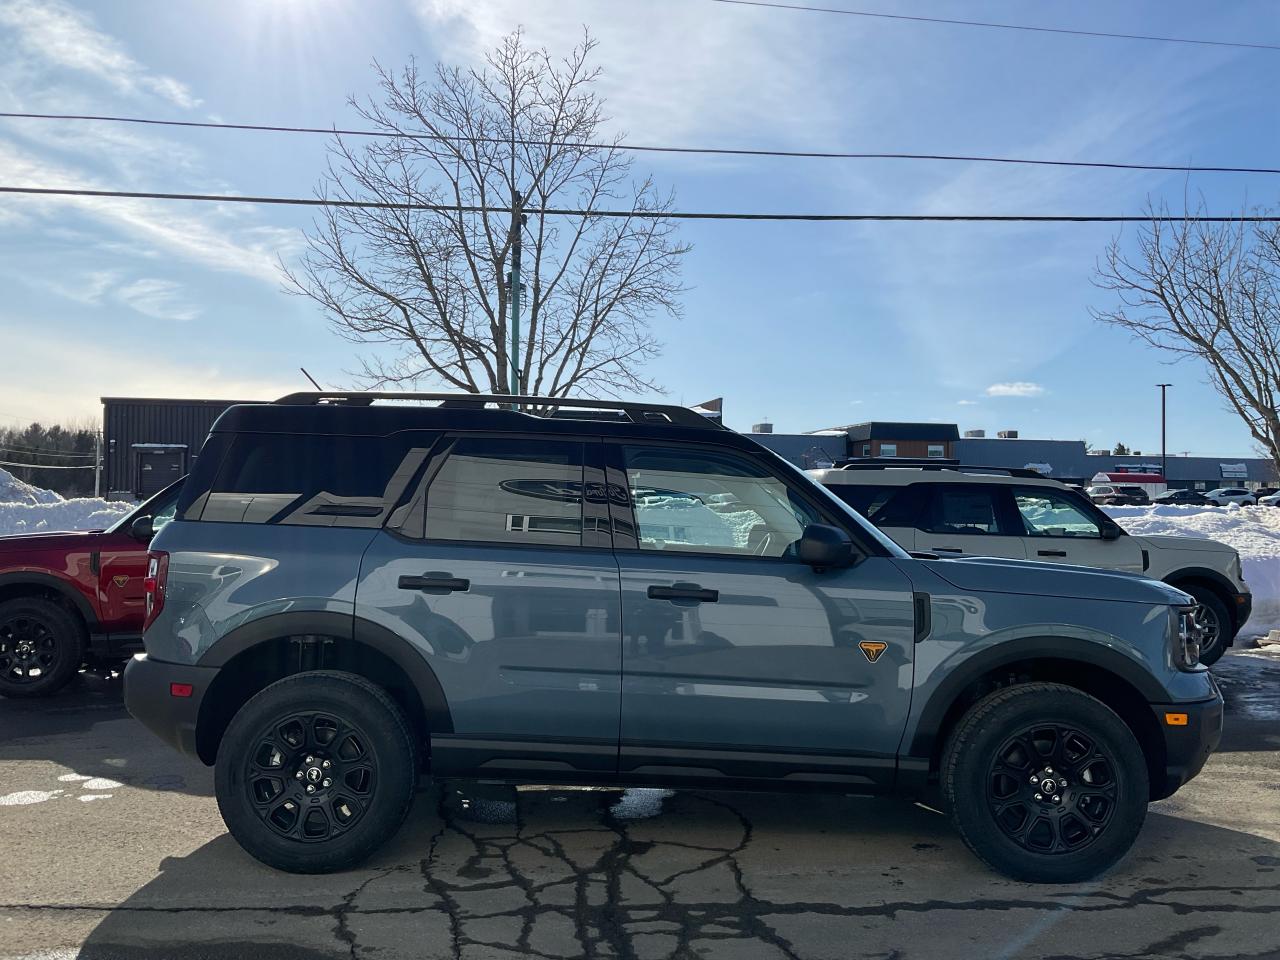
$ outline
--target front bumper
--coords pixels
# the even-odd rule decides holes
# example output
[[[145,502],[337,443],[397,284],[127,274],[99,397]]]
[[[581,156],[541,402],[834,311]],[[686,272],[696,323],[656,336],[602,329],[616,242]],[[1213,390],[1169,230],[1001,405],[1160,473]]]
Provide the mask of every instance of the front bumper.
[[[204,695],[218,672],[216,668],[174,664],[152,659],[145,654],[137,654],[127,665],[124,672],[124,699],[126,708],[131,715],[172,747],[188,755],[197,756],[197,724]]]
[[[1151,704],[1157,723],[1163,734],[1165,746],[1165,765],[1163,782],[1157,777],[1151,785],[1152,800],[1162,799],[1171,795],[1200,772],[1211,753],[1216,749],[1221,737],[1223,725],[1223,699],[1214,682],[1214,698],[1193,703]]]

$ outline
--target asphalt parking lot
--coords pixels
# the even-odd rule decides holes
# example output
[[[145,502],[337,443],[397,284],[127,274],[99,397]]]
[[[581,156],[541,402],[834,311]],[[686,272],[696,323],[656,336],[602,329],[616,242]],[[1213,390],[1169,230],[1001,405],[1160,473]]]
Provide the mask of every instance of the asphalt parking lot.
[[[0,702],[0,958],[324,958],[685,957],[716,958],[1280,957],[1280,657],[1229,654],[1218,670],[1229,703],[1225,741],[1202,776],[1172,799],[1153,805],[1138,845],[1118,869],[1089,885],[1054,887],[1022,885],[991,874],[969,855],[942,816],[911,803],[838,797],[538,789],[478,798],[443,783],[421,793],[408,824],[386,850],[358,871],[328,877],[293,877],[251,861],[225,833],[212,798],[212,773],[165,748],[124,713],[118,681],[87,677],[62,696],[44,702]]]

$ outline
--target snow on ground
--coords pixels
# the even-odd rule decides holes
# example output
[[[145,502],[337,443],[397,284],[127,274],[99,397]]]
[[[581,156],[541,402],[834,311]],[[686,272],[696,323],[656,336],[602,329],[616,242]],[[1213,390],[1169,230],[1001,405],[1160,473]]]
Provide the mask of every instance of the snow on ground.
[[[1233,504],[1226,507],[1169,505],[1139,506],[1110,506],[1102,508],[1130,533],[1138,535],[1168,535],[1206,538],[1219,541],[1236,549],[1242,557],[1244,577],[1254,596],[1254,611],[1242,634],[1247,637],[1261,635],[1280,628],[1280,508],[1261,506],[1242,507]]]
[[[7,471],[0,469],[0,535],[98,529],[105,528],[134,507],[131,503],[90,498],[64,499],[55,492],[38,488],[19,480]]]

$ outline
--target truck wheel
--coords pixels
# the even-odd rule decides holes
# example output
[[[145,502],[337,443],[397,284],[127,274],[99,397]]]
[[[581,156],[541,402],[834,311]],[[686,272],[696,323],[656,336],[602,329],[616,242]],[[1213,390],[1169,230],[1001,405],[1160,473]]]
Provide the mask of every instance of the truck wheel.
[[[1199,662],[1209,666],[1221,658],[1231,638],[1232,620],[1225,604],[1212,590],[1199,585],[1192,585],[1184,587],[1179,587],[1194,598],[1197,604],[1195,615],[1197,622],[1204,630],[1201,643]]]
[[[218,749],[215,771],[215,791],[219,809],[231,834],[250,855],[270,866],[292,873],[325,873],[349,868],[361,862],[395,833],[408,813],[416,783],[415,745],[403,714],[383,689],[357,675],[332,671],[318,671],[288,676],[256,694],[234,716]]]
[[[1127,725],[1103,703],[1076,689],[1052,683],[1027,683],[999,690],[975,704],[960,720],[942,757],[941,784],[954,824],[968,847],[990,867],[1016,880],[1064,884],[1086,880],[1111,867],[1129,850],[1145,818],[1149,792],[1147,768],[1143,752]]]
[[[39,597],[13,599],[0,603],[0,695],[12,698],[32,698],[50,695],[63,687],[77,672],[84,658],[87,632],[79,619],[59,604]]]

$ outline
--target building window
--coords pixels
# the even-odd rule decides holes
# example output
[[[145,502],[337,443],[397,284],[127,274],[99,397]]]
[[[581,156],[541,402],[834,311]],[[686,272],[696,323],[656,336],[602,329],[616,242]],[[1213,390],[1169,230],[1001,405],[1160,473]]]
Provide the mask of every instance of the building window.
[[[927,454],[928,458],[945,458],[945,446],[942,444],[929,444],[927,448]]]
[[[867,443],[863,444],[862,451],[862,457],[870,457],[871,453],[871,445]]]
[[[883,457],[897,457],[897,447],[896,443],[880,443],[880,455]]]

